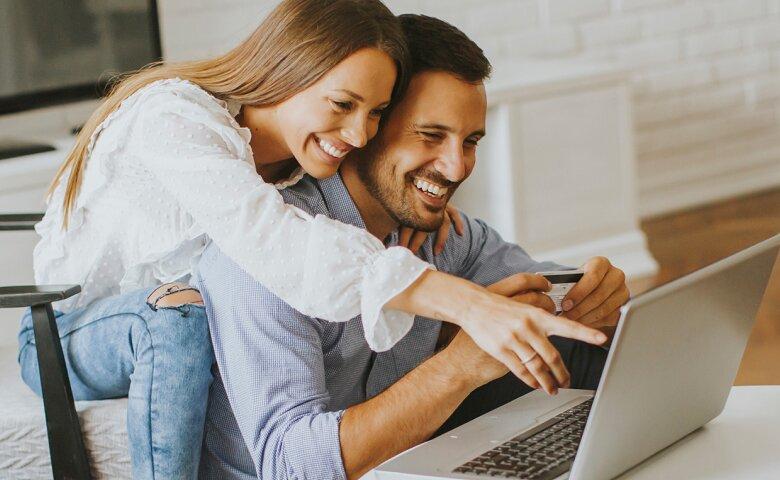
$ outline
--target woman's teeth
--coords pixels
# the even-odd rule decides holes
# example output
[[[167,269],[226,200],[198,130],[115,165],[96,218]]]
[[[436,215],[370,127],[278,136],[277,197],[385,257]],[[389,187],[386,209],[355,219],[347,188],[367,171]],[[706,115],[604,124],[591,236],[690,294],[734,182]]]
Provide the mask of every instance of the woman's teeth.
[[[415,179],[413,183],[420,190],[434,197],[439,198],[443,197],[448,191],[448,187],[442,187],[432,184],[420,179]]]
[[[349,152],[347,151],[340,150],[331,144],[324,140],[319,139],[318,143],[321,148],[326,152],[332,156],[337,158],[341,158]]]

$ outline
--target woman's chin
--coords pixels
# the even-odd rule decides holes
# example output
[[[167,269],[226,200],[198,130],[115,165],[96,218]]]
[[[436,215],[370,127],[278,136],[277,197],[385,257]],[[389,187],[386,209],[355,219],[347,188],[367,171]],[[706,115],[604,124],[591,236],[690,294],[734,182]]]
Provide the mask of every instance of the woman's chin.
[[[319,161],[316,162],[305,162],[308,164],[306,165],[301,164],[305,172],[312,177],[319,180],[328,178],[334,175],[338,170],[340,163],[336,165]]]

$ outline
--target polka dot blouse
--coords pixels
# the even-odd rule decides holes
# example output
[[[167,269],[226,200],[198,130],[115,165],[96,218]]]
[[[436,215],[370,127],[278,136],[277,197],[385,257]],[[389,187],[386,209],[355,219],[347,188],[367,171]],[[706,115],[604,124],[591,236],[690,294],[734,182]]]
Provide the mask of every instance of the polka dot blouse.
[[[384,305],[431,267],[403,247],[387,247],[366,231],[321,215],[313,216],[284,202],[277,189],[296,183],[302,176],[300,170],[289,180],[276,185],[265,183],[255,170],[248,129],[240,127],[234,119],[239,107],[217,99],[192,83],[177,78],[151,83],[128,98],[96,129],[90,141],[82,186],[72,212],[67,230],[62,230],[64,190],[68,175],[63,177],[50,199],[44,219],[35,227],[41,238],[33,253],[37,284],[81,284],[83,293],[54,305],[59,311],[72,311],[99,299],[170,281],[188,281],[207,243],[211,240],[250,275],[299,312],[328,321],[343,322],[361,314],[366,333],[396,331],[381,324],[406,313],[396,312],[386,316]],[[366,340],[375,351],[389,349],[398,339],[379,334]]]

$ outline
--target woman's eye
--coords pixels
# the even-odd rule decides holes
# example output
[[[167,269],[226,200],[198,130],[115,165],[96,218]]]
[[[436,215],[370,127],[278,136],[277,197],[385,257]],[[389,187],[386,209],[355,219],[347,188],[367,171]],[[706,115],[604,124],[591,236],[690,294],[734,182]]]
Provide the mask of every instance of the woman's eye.
[[[352,106],[351,102],[343,102],[339,101],[331,100],[332,104],[338,108],[340,110],[344,111],[348,111],[350,110]]]
[[[370,114],[371,114],[372,117],[380,118],[383,114],[385,110],[384,108],[380,109],[376,109],[372,110]]]

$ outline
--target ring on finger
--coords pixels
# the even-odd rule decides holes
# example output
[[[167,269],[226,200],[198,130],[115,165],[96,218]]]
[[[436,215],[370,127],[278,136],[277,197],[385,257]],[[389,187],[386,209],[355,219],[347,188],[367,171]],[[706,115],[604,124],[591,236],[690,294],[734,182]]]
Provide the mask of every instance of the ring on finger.
[[[534,352],[532,356],[525,360],[521,360],[521,362],[524,366],[525,365],[530,362],[535,358],[538,356],[538,352]]]

